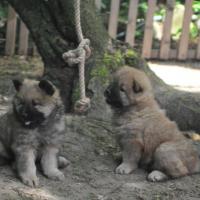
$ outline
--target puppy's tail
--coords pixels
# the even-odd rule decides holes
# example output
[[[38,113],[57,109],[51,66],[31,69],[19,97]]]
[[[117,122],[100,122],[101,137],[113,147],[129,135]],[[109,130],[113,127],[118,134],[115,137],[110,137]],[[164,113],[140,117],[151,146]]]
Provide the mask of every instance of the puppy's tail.
[[[197,150],[199,156],[200,158],[200,134],[197,133],[193,131],[184,131],[182,132],[185,137],[192,140],[193,145],[194,145]]]

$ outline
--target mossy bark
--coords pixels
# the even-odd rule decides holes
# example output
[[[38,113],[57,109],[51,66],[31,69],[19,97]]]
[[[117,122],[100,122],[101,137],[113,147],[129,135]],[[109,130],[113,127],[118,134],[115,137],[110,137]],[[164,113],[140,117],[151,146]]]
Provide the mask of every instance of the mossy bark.
[[[45,68],[44,75],[53,81],[60,89],[62,97],[66,107],[66,111],[69,111],[71,107],[71,98],[73,87],[77,74],[77,67],[69,67],[62,58],[62,55],[65,51],[76,48],[78,44],[75,28],[74,15],[73,0],[7,0],[13,7],[27,26],[42,58],[44,62]],[[94,0],[85,0],[81,2],[81,20],[84,36],[91,40],[91,46],[93,50],[91,58],[87,64],[87,69],[94,64],[95,58],[97,55],[101,55],[104,51],[105,44],[107,41],[107,34],[101,23],[100,19],[95,11]]]

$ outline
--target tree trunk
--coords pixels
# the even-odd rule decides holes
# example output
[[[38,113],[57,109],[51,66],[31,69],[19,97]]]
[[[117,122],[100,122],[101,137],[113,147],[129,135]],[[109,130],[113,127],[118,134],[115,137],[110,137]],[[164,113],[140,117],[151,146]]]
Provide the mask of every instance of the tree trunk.
[[[66,107],[66,111],[70,111],[71,105],[71,98],[73,87],[77,74],[77,67],[69,67],[62,58],[62,54],[68,50],[76,48],[78,44],[75,30],[73,0],[11,0],[7,0],[13,7],[27,26],[43,60],[45,68],[44,76],[47,77],[55,83],[59,88],[61,92],[61,95]],[[94,1],[92,0],[81,1],[81,19],[84,36],[90,39],[93,50],[93,55],[86,67],[93,65],[95,56],[103,53],[107,38],[107,34],[101,23],[98,16],[96,15]]]
[[[66,111],[70,111],[71,105],[71,97],[75,79],[77,75],[77,70],[75,66],[71,68],[62,60],[62,53],[70,49],[74,49],[78,44],[74,24],[74,17],[73,0],[7,0],[14,8],[18,13],[29,29],[36,44],[39,52],[44,62],[45,68],[45,75],[50,79],[60,88],[62,97],[66,107]],[[166,109],[168,114],[171,119],[176,121],[181,129],[184,130],[192,129],[196,131],[200,132],[200,125],[199,121],[200,117],[200,94],[194,94],[178,91],[165,84],[152,72],[141,58],[136,58],[133,62],[135,67],[142,69],[147,72],[151,79],[155,89],[155,95],[162,108]],[[93,55],[86,67],[88,68],[93,65],[97,55],[101,55],[104,51],[108,37],[106,32],[95,11],[94,0],[81,0],[81,15],[83,34],[91,40]],[[128,60],[127,64],[132,64]]]

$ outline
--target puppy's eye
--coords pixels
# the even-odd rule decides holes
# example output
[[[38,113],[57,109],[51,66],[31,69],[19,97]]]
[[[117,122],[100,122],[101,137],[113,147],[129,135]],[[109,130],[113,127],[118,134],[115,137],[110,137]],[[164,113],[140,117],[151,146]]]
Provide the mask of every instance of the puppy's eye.
[[[125,92],[125,90],[121,85],[120,90],[121,92]]]
[[[40,105],[40,103],[36,100],[32,100],[32,105],[35,106]]]

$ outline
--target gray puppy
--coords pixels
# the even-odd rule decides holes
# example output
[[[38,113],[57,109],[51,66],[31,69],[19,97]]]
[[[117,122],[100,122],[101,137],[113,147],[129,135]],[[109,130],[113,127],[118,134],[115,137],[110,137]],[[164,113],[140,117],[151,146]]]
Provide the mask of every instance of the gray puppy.
[[[64,111],[64,106],[61,100],[59,92],[53,84],[45,80],[38,81],[26,79],[23,81],[15,80],[13,81],[16,91],[17,91],[13,99],[13,108],[1,118],[0,123],[1,132],[0,133],[0,164],[3,164],[7,161],[14,159],[17,172],[23,183],[32,187],[38,185],[38,179],[36,175],[36,167],[35,163],[37,159],[40,163],[43,172],[49,179],[60,180],[64,179],[64,174],[57,168],[66,166],[68,162],[64,157],[58,156],[59,151],[59,147],[62,143],[65,128]]]

